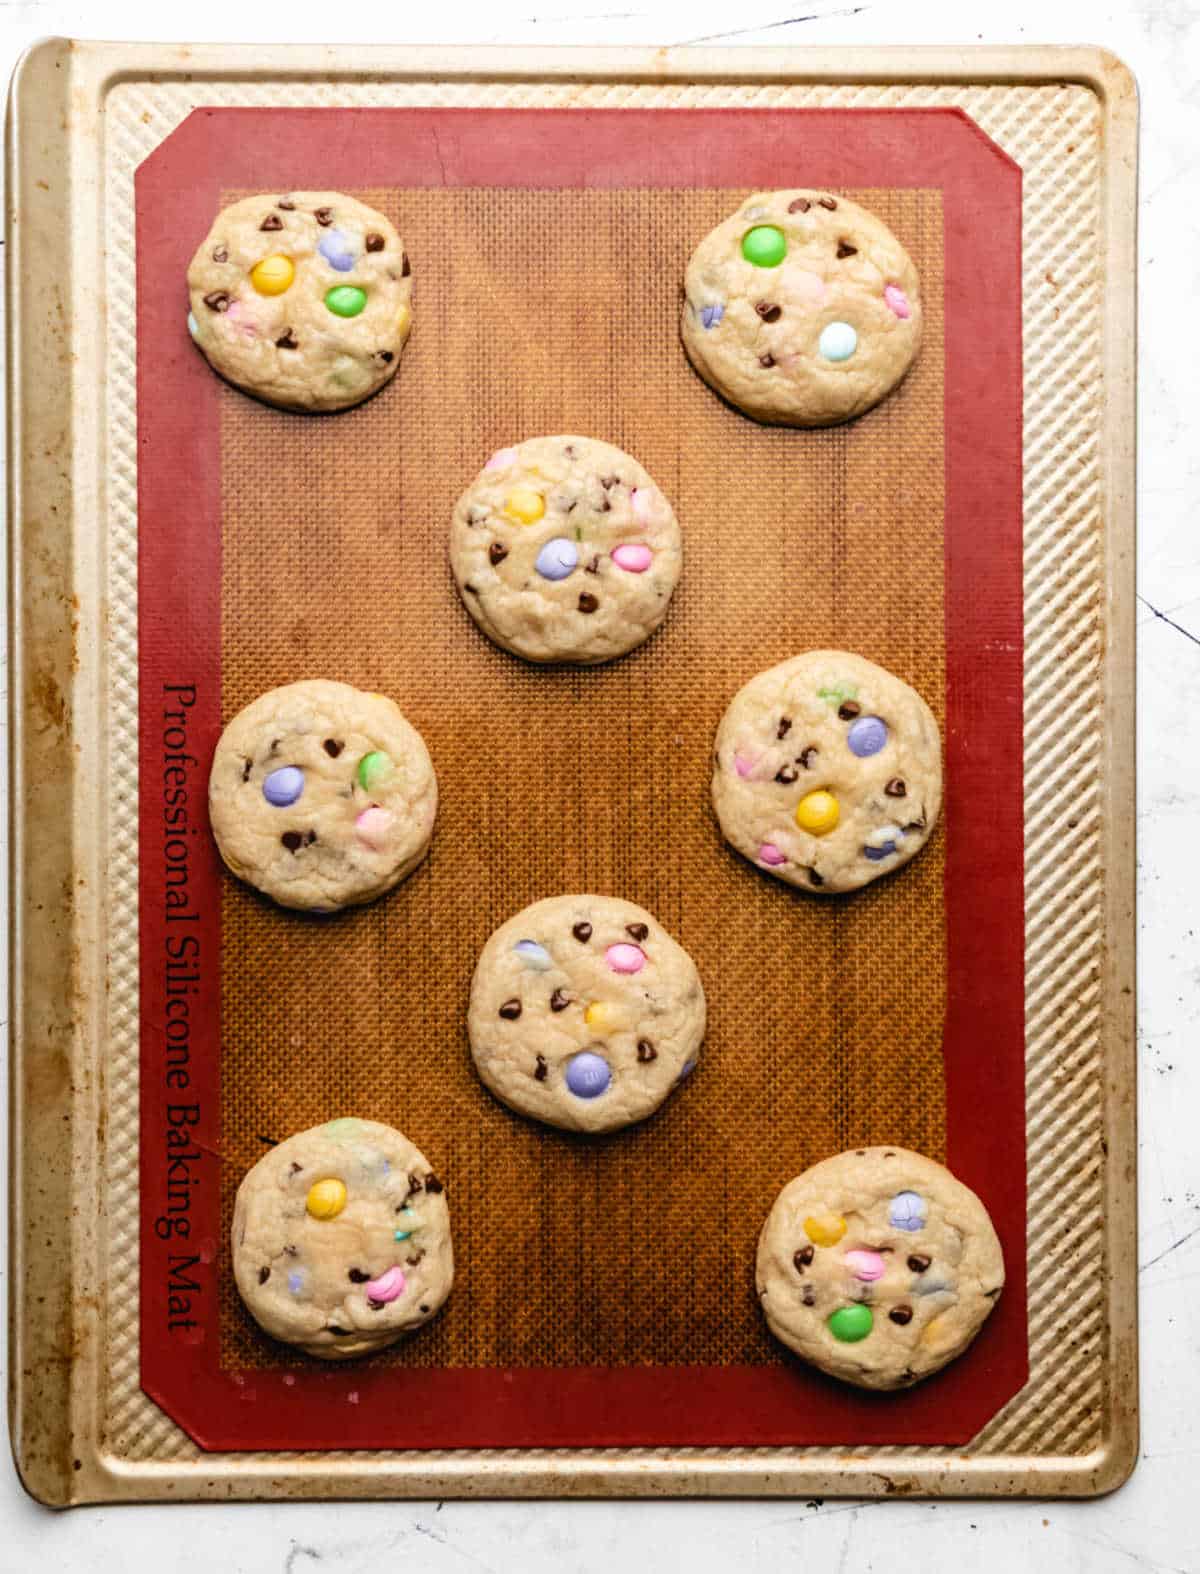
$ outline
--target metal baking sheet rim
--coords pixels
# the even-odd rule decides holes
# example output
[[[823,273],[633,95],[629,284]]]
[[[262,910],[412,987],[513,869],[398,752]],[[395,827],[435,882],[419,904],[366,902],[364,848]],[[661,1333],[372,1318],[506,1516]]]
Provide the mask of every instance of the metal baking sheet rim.
[[[476,1496],[1095,1496],[1121,1485],[1137,1460],[1137,1411],[1134,1006],[1134,425],[1137,95],[1130,71],[1102,49],[487,50],[200,47],[106,45],[51,38],[21,60],[11,88],[7,128],[11,826],[10,1245],[10,1430],[16,1463],[26,1490],[47,1505],[142,1500]],[[1087,896],[1102,939],[1093,977],[1098,1026],[1101,1141],[1089,1164],[1100,1195],[1100,1336],[1106,1340],[1103,1411],[1096,1445],[1080,1452],[1028,1445],[980,1453],[919,1448],[478,1450],[433,1454],[230,1455],[164,1460],[124,1457],[107,1438],[110,1366],[105,1321],[107,938],[107,530],[105,337],[91,326],[105,321],[105,107],[118,83],[227,80],[278,83],[542,83],[560,90],[589,85],[1079,85],[1095,96],[1099,115],[1099,259],[1103,270],[1098,544],[1101,740],[1090,832],[1095,878]],[[1041,730],[1054,721],[1030,681],[1027,653],[1026,779]],[[1041,878],[1027,852],[1027,893],[1031,905]],[[1027,621],[1039,570],[1027,562]],[[33,265],[53,253],[55,269]]]

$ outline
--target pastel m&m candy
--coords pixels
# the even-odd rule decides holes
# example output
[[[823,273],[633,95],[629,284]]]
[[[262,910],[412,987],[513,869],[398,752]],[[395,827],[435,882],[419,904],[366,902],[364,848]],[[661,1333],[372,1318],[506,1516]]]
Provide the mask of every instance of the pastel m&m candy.
[[[566,537],[557,537],[544,544],[540,550],[535,561],[535,568],[539,575],[547,580],[554,581],[565,579],[574,571],[578,564],[579,555],[577,545]]]
[[[553,965],[551,956],[544,946],[532,940],[521,940],[513,947],[514,951],[527,966],[539,971],[548,970]]]
[[[599,1055],[589,1051],[583,1051],[572,1057],[567,1063],[565,1074],[566,1085],[573,1094],[579,1098],[590,1099],[600,1096],[607,1090],[611,1081],[611,1071],[606,1061]]]
[[[530,487],[515,487],[506,500],[504,511],[509,517],[522,524],[529,525],[535,523],[545,515],[545,501],[543,495]]]
[[[884,1258],[878,1252],[868,1249],[854,1249],[845,1253],[843,1260],[846,1266],[855,1277],[863,1282],[873,1282],[881,1278],[886,1270]]]
[[[824,359],[834,363],[840,363],[849,359],[857,349],[858,336],[853,326],[844,322],[836,321],[826,325],[819,337],[818,346],[819,352]]]
[[[741,247],[743,257],[754,266],[765,268],[777,267],[787,254],[787,241],[783,231],[776,226],[760,225],[751,229],[743,236]]]
[[[777,845],[767,842],[760,846],[758,855],[759,861],[771,867],[778,867],[786,862],[786,856]]]
[[[309,1189],[306,1199],[306,1208],[309,1215],[318,1220],[331,1220],[343,1211],[347,1200],[347,1191],[343,1182],[336,1178],[325,1178],[314,1183]]]
[[[394,772],[394,764],[390,756],[385,751],[369,751],[359,762],[356,773],[359,783],[365,790],[370,791],[386,782]]]
[[[639,945],[621,942],[608,946],[605,952],[605,960],[612,971],[622,974],[635,974],[645,966],[646,956]]]
[[[827,1324],[832,1335],[841,1342],[854,1343],[866,1338],[873,1329],[873,1314],[869,1306],[861,1303],[840,1308],[829,1317]]]
[[[653,555],[649,547],[642,543],[626,543],[616,547],[611,554],[613,562],[624,571],[639,574],[645,572],[651,565]]]
[[[359,287],[350,285],[338,285],[326,292],[324,302],[329,311],[343,318],[351,318],[360,314],[365,308],[367,301],[366,291]]]
[[[905,1191],[896,1195],[891,1201],[889,1209],[889,1221],[893,1227],[908,1232],[918,1232],[924,1228],[928,1213],[927,1202],[918,1194],[911,1191]]]
[[[884,290],[884,301],[896,317],[902,319],[908,319],[911,315],[911,307],[907,297],[902,289],[894,284],[888,284]]]
[[[795,810],[795,821],[800,828],[815,836],[822,836],[832,831],[838,824],[840,812],[837,800],[828,790],[818,789],[803,797]]]
[[[318,244],[318,252],[336,271],[349,272],[354,266],[356,259],[356,251],[351,237],[341,230],[335,228],[325,231]]]
[[[508,468],[517,462],[517,450],[512,446],[495,451],[485,465],[484,470],[489,471]]]
[[[295,274],[294,264],[290,258],[281,254],[274,254],[259,261],[252,269],[250,275],[252,285],[258,293],[267,296],[275,296],[285,293],[292,285]]]
[[[285,766],[270,772],[264,779],[262,785],[263,796],[273,807],[288,807],[299,799],[304,789],[304,772],[295,766]]]
[[[810,1241],[816,1246],[829,1247],[836,1245],[845,1234],[847,1226],[844,1218],[839,1215],[808,1216],[804,1221],[804,1230]]]
[[[847,734],[847,744],[853,754],[859,757],[868,757],[880,751],[885,747],[889,735],[887,725],[878,715],[859,716],[849,728]]]
[[[355,823],[356,835],[370,847],[379,847],[385,843],[388,831],[394,822],[394,816],[388,811],[377,805],[373,805],[362,811],[356,818]]]
[[[369,1281],[363,1286],[364,1292],[369,1301],[379,1304],[387,1304],[397,1299],[405,1291],[406,1283],[404,1274],[398,1266],[393,1266],[377,1278]]]

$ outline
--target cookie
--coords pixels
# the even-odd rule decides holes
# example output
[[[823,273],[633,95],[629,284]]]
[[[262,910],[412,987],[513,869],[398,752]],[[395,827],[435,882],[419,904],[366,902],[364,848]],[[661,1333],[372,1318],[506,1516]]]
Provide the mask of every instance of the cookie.
[[[405,878],[423,858],[432,836],[437,806],[437,783],[426,745],[391,699],[330,680],[306,680],[272,690],[256,699],[229,722],[216,747],[209,782],[209,815],[220,854],[231,871],[285,907],[327,912],[373,900]]]
[[[397,1130],[373,1121],[343,1117],[300,1133],[276,1145],[246,1174],[236,1195],[231,1234],[233,1268],[238,1292],[255,1321],[272,1337],[323,1359],[342,1360],[381,1349],[428,1322],[448,1298],[454,1269],[445,1187],[419,1150]]]
[[[917,272],[901,244],[883,222],[856,203],[824,191],[789,191],[755,194],[699,243],[687,267],[681,328],[684,347],[696,371],[721,395],[757,421],[797,427],[822,427],[858,417],[886,396],[907,373],[919,349],[922,318]]]
[[[450,562],[459,590],[474,621],[496,644],[530,661],[593,664],[619,656],[644,642],[661,623],[681,571],[681,532],[670,504],[639,463],[619,449],[598,440],[568,435],[533,439],[495,452],[455,507],[451,529]]]
[[[494,1094],[513,1109],[552,1125],[587,1132],[611,1131],[641,1120],[654,1112],[695,1066],[707,1018],[704,992],[693,960],[647,911],[625,900],[597,895],[562,895],[537,902],[504,923],[490,936],[479,957],[470,989],[468,1033],[476,1070]]]
[[[370,396],[394,375],[411,326],[412,278],[407,256],[395,229],[382,214],[351,197],[332,191],[246,198],[221,211],[187,270],[190,298],[189,333],[215,370],[234,385],[270,404],[299,411],[334,411],[353,406]]]
[[[732,700],[718,728],[711,796],[725,839],[759,868],[793,885],[827,895],[852,891],[908,862],[929,841],[938,817],[943,792],[939,727],[925,701],[903,681],[858,655],[822,650],[798,655],[755,676]]]
[[[940,1369],[969,1346],[992,1309],[1005,1281],[1002,1248],[981,1200],[940,1164],[903,1148],[878,1147],[842,1153],[818,1163],[787,1184],[777,1198],[759,1235],[756,1292],[772,1333],[797,1354],[833,1376],[861,1387],[883,1389],[904,1388]]]

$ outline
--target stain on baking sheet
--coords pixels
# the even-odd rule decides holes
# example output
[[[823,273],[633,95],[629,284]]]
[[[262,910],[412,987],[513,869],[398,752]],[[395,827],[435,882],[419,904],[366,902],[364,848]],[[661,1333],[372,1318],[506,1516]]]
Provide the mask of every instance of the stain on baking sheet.
[[[722,843],[707,797],[713,734],[732,692],[759,670],[803,649],[831,644],[859,651],[918,687],[944,722],[941,195],[923,190],[851,192],[896,231],[922,274],[926,344],[903,390],[853,425],[809,434],[760,427],[725,406],[689,369],[678,339],[679,283],[691,246],[741,200],[733,191],[458,191],[359,191],[396,222],[414,266],[414,330],[395,381],[358,410],[323,419],[275,412],[222,388],[222,669],[225,718],[267,687],[321,675],[390,693],[426,738],[439,775],[442,808],[429,861],[394,894],[366,909],[325,921],[279,911],[228,878],[222,908],[224,1217],[266,1131],[282,1136],[341,1113],[368,1115],[399,1126],[446,1176],[459,1272],[454,1294],[437,1323],[371,1363],[428,1366],[773,1363],[780,1360],[754,1304],[752,1269],[756,1233],[780,1184],[826,1153],[885,1140],[945,1155],[943,833],[905,870],[848,899],[815,900],[759,873]],[[473,1075],[462,1024],[474,956],[497,923],[536,898],[576,889],[615,893],[651,909],[697,960],[711,1007],[705,1052],[695,1077],[647,1124],[597,1141],[551,1131],[507,1112]],[[446,560],[452,503],[495,447],[556,431],[598,436],[635,454],[671,498],[684,529],[684,573],[662,630],[635,654],[593,671],[536,669],[491,647],[459,603]],[[222,1272],[222,1365],[312,1364],[270,1342],[250,1323]]]

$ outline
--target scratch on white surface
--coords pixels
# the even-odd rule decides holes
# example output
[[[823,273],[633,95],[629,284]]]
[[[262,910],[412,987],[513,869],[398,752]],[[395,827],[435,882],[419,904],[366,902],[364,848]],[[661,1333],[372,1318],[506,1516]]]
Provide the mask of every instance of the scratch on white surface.
[[[322,1560],[322,1554],[316,1548],[298,1543],[293,1541],[285,1558],[283,1569],[283,1574],[297,1574],[297,1562],[301,1557],[318,1562]]]
[[[867,4],[821,12],[805,14],[772,22],[751,24],[738,29],[695,36],[678,42],[675,47],[722,41],[759,34],[812,21],[823,21],[835,18],[854,16],[869,10]]]
[[[1179,632],[1196,645],[1200,645],[1200,636],[1185,627],[1176,621],[1165,612],[1160,610],[1139,594],[1137,599],[1158,619]]]
[[[1178,1250],[1188,1242],[1200,1234],[1200,1225],[1196,1225],[1182,1236],[1147,1262],[1139,1266],[1139,1274],[1142,1274],[1168,1257]]]

